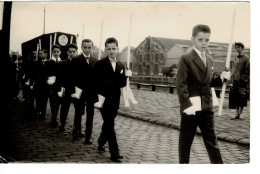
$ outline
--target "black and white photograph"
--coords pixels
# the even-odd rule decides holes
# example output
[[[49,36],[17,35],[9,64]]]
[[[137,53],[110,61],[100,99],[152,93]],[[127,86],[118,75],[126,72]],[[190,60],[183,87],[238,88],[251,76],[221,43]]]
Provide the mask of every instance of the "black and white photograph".
[[[202,166],[212,166],[207,164],[251,165],[250,143],[252,139],[251,96],[252,98],[250,71],[250,55],[253,37],[251,33],[251,11],[252,3],[247,1],[121,1],[0,1],[0,63],[1,79],[0,98],[1,102],[0,141],[0,168],[6,164],[67,164],[84,164],[88,165],[99,164],[132,164],[140,165],[149,164],[165,164],[186,167],[180,164],[194,164]]]

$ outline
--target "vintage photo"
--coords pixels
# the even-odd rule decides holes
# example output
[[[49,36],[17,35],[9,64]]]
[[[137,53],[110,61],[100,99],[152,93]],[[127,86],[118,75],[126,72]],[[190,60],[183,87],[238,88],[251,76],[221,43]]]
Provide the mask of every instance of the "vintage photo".
[[[1,125],[0,162],[15,164],[76,164],[230,164],[250,164],[250,14],[250,2],[89,2],[60,2],[2,1],[0,6],[2,10],[0,31],[1,41],[1,71],[3,75],[1,81]]]

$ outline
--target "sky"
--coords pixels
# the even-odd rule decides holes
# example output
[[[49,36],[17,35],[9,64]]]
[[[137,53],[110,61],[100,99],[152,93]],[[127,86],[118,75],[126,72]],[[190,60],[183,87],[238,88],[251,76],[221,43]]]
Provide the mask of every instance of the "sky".
[[[80,43],[83,37],[93,40],[94,44],[99,47],[100,43],[101,29],[101,22],[103,19],[103,31],[101,48],[104,49],[104,42],[106,38],[111,37],[117,38],[119,42],[119,49],[121,50],[128,45],[130,18],[132,14],[132,19],[130,45],[136,48],[147,36],[190,40],[192,28],[197,24],[205,24],[210,26],[211,30],[211,37],[210,41],[215,42],[220,42],[229,43],[231,36],[231,29],[233,10],[236,9],[235,24],[233,35],[233,42],[238,41],[244,43],[246,47],[250,47],[250,4],[247,2],[31,2],[27,2],[13,2],[12,13],[10,44],[10,50],[21,52],[21,44],[26,41],[43,34],[44,6],[46,10],[45,17],[45,33],[59,32],[64,32],[72,34],[79,34],[78,43]]]

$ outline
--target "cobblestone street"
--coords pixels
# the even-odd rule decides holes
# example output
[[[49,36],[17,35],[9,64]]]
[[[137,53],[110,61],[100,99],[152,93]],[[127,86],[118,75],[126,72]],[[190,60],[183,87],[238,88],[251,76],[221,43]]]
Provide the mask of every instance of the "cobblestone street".
[[[48,108],[47,116],[47,120],[43,121],[28,122],[25,118],[18,113],[13,116],[12,121],[12,135],[14,150],[17,156],[15,163],[33,163],[37,162],[52,163],[106,163],[113,163],[110,159],[110,155],[108,151],[104,152],[99,152],[97,149],[97,139],[101,130],[102,122],[103,122],[100,114],[98,110],[95,111],[93,135],[93,145],[84,145],[83,143],[84,139],[77,141],[72,140],[72,128],[74,107],[71,107],[68,119],[66,130],[64,133],[58,133],[58,129],[49,127],[50,111]],[[116,131],[121,154],[124,156],[122,163],[162,164],[178,164],[178,141],[179,131],[169,127],[118,115],[116,122]],[[249,147],[233,143],[219,141],[219,143],[224,163],[235,163],[237,164],[249,162]],[[201,136],[196,135],[193,143],[191,152],[190,163],[197,164],[206,164],[210,163]],[[82,123],[85,123],[85,117],[83,117]],[[82,132],[85,130],[84,124],[83,125]]]

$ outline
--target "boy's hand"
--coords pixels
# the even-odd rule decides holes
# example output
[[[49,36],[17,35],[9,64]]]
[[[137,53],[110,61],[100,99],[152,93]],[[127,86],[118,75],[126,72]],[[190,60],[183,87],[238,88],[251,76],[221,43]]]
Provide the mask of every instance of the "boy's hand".
[[[30,86],[30,89],[33,90],[33,86]]]
[[[126,70],[125,72],[125,76],[130,77],[132,76],[132,71],[130,70]]]
[[[183,111],[185,113],[188,115],[195,115],[196,111],[195,107],[193,106],[192,106],[188,108]]]
[[[102,107],[101,102],[97,102],[94,104],[94,108],[95,107],[100,109]]]

